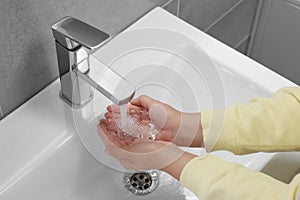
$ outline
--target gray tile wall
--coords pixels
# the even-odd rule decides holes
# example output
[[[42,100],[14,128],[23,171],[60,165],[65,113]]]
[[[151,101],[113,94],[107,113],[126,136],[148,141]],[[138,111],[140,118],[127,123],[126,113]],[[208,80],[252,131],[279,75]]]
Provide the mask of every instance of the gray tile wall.
[[[88,1],[72,0],[49,0],[45,1],[33,0],[1,0],[0,5],[0,107],[0,120],[41,90],[58,77],[58,74],[54,42],[50,28],[52,23],[64,16],[69,15],[79,18],[111,34],[117,33],[156,6],[166,5],[166,9],[175,15],[179,15],[183,19],[220,40],[242,52],[246,51],[249,39],[252,22],[255,11],[257,0],[142,0],[92,0]],[[180,12],[178,14],[178,4]]]
[[[180,11],[180,17],[189,23],[208,33],[210,35],[218,39],[241,52],[242,53],[246,53],[251,31],[252,26],[255,15],[258,0],[181,0]]]
[[[69,15],[79,18],[109,33],[114,34],[118,32],[130,24],[155,6],[165,4],[169,0],[91,0],[87,1],[75,0],[49,0],[45,1],[33,0],[1,0],[0,3],[0,120],[5,116],[41,90],[58,77],[58,73],[54,43],[53,37],[51,31],[51,24],[64,16]]]

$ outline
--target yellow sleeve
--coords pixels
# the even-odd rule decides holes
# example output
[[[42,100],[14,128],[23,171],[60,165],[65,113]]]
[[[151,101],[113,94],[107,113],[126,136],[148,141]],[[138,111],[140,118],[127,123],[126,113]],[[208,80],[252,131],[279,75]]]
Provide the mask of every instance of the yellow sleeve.
[[[225,111],[225,116],[222,130],[217,133],[210,126],[213,112],[201,112],[201,121],[203,126],[205,146],[210,146],[212,151],[221,149],[231,151],[237,154],[243,154],[260,151],[291,151],[300,150],[300,88],[284,88],[275,93],[271,99],[260,97],[254,99],[245,105],[237,104],[230,107]],[[239,164],[233,163],[228,163],[212,155],[208,155],[201,158],[199,157],[195,158],[188,163],[182,171],[180,179],[183,184],[197,195],[202,200],[209,199],[250,200],[293,200],[300,199],[300,174],[288,185],[278,181],[262,173],[253,171]]]
[[[236,154],[245,154],[255,152],[296,151],[300,151],[300,88],[285,88],[278,91],[270,98],[259,97],[252,100],[247,104],[236,104],[225,110],[225,116],[223,122],[223,127],[220,131],[216,131],[210,126],[212,117],[216,112],[208,111],[201,112],[201,121],[203,129],[204,143],[208,150],[229,150]]]
[[[206,155],[208,156],[195,158],[186,165],[181,174],[180,181],[197,196],[201,200],[219,200],[217,199],[227,200],[300,200],[300,174],[294,178],[294,180],[288,185],[278,181],[262,173],[253,171],[239,164],[233,163],[228,163],[220,159],[213,155]]]

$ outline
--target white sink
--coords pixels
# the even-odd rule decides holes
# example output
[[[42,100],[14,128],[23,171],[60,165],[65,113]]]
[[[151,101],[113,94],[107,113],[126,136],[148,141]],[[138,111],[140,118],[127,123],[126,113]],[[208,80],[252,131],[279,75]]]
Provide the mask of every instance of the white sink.
[[[150,194],[139,198],[125,189],[123,185],[123,173],[105,166],[110,164],[115,168],[121,168],[115,160],[104,153],[101,141],[97,134],[96,126],[99,116],[110,102],[103,96],[95,92],[95,100],[81,109],[73,110],[59,98],[60,82],[56,80],[41,92],[0,122],[0,199],[6,200],[19,199],[25,200],[70,199],[139,199],[197,199],[194,195],[167,174],[161,173],[160,183],[158,188]],[[233,103],[246,102],[257,95],[269,96],[279,88],[296,85],[252,60],[177,18],[160,8],[156,8],[142,18],[93,55],[103,62],[109,65],[119,73],[138,86],[145,85],[137,91],[137,95],[145,93],[163,101],[167,102],[184,111],[196,111],[218,107],[224,107]],[[282,154],[268,154],[260,153],[242,156],[235,156],[228,152],[222,151],[214,153],[221,158],[233,162],[238,162],[250,168],[263,171],[277,178],[279,164],[274,165],[270,162]],[[206,75],[216,76],[215,84],[207,86]],[[214,71],[204,72],[211,63],[215,65]],[[204,74],[199,80],[193,77],[197,76],[197,69]],[[190,152],[199,153],[202,149],[189,149]],[[217,94],[223,101],[214,101]],[[286,153],[287,157],[293,158],[292,153]],[[161,48],[138,48],[148,46]],[[211,57],[212,61],[207,58],[206,53]],[[132,48],[137,50],[128,53]],[[170,88],[161,86],[168,84]],[[160,84],[147,84],[153,82]],[[190,67],[194,64],[196,68]],[[287,178],[286,172],[283,176]]]

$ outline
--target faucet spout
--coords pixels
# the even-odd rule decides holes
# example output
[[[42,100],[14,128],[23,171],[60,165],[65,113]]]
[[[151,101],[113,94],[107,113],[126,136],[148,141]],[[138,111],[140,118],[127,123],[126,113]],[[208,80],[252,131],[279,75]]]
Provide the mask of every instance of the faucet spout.
[[[99,67],[100,68],[104,66],[106,68],[102,70],[100,77],[101,78],[94,77],[85,72],[85,68],[83,67],[74,68],[73,70],[78,76],[84,80],[90,85],[109,99],[115,104],[118,105],[123,105],[129,103],[135,94],[135,87],[129,82],[112,69],[106,66],[101,63],[99,63],[97,59],[92,59],[92,57],[89,61],[90,65],[95,65],[95,67]]]
[[[106,66],[99,81],[90,74],[90,55],[104,44],[110,40],[110,35],[83,22],[72,17],[65,17],[52,25],[52,29],[55,40],[59,71],[61,83],[61,98],[75,108],[79,108],[83,106],[93,98],[93,94],[91,90],[91,86],[118,105],[122,105],[128,103],[133,97],[135,93],[135,87],[113,70]]]

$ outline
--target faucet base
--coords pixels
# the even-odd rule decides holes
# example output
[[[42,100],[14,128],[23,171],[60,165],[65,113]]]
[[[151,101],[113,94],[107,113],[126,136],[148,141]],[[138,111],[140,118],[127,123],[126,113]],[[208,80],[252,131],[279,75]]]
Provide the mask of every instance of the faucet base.
[[[88,99],[87,99],[79,104],[75,104],[70,100],[66,97],[64,95],[61,90],[59,94],[59,95],[61,99],[73,108],[77,109],[81,108],[91,101],[93,99],[94,95],[92,91],[91,92],[91,93]]]

